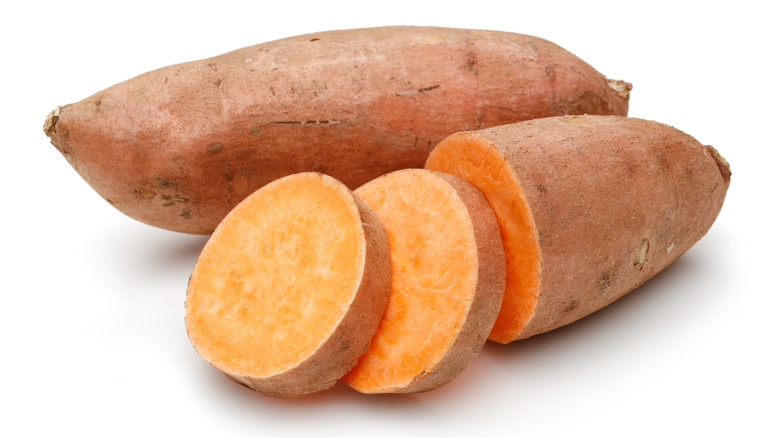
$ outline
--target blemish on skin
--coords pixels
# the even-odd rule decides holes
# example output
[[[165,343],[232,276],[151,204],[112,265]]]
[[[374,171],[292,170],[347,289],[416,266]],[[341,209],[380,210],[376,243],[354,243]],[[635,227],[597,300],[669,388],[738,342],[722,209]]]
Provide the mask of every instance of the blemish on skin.
[[[254,60],[250,57],[247,58],[243,61],[248,64],[252,62]]]
[[[649,241],[646,237],[640,242],[640,246],[634,256],[633,263],[634,266],[639,266],[644,264],[646,260],[649,249]]]
[[[133,190],[134,195],[136,199],[146,199],[144,200],[153,199],[157,194],[154,184],[150,182],[146,182],[140,187]]]
[[[211,145],[210,145],[208,149],[208,153],[212,154],[216,154],[222,151],[223,147],[224,146],[220,143],[215,143]]]
[[[603,294],[607,289],[610,285],[612,281],[611,276],[608,272],[602,272],[600,279],[598,291],[599,294]]]
[[[293,86],[290,87],[291,94],[295,95],[299,95],[301,96],[305,95],[305,90],[303,84],[299,82]]]
[[[309,40],[311,41],[309,42],[313,42],[318,41],[321,39],[319,38],[314,38]]]
[[[188,208],[183,208],[181,214],[179,215],[185,219],[190,219],[191,217],[191,210]]]
[[[577,300],[570,300],[564,307],[562,311],[565,313],[569,312],[575,309],[579,305],[579,301]]]
[[[466,68],[469,72],[473,74],[477,74],[477,70],[476,68],[477,62],[476,57],[472,54],[470,53],[467,60],[466,64]]]
[[[179,185],[177,181],[168,179],[163,177],[157,177],[156,180],[157,186],[163,188],[167,188],[178,189]],[[176,161],[175,156],[173,160],[174,161]]]
[[[169,195],[162,195],[161,197],[163,201],[166,201],[161,205],[164,207],[169,207],[174,205],[177,203],[186,203],[190,201],[189,198],[177,196]]]
[[[667,247],[666,252],[668,254],[672,251],[675,245],[675,242],[672,242],[670,246]]]
[[[435,85],[433,86],[416,89],[404,90],[405,91],[396,92],[396,95],[401,96],[407,96],[420,94],[434,90],[440,87],[440,85]]]
[[[170,195],[162,195],[161,198],[169,202],[179,202],[184,203],[189,202],[189,198]]]
[[[551,82],[555,81],[555,69],[553,66],[549,65],[545,67],[544,73],[549,82]]]
[[[269,122],[269,124],[278,125],[327,125],[338,124],[343,123],[343,121],[337,120],[306,120],[302,121],[277,121]]]

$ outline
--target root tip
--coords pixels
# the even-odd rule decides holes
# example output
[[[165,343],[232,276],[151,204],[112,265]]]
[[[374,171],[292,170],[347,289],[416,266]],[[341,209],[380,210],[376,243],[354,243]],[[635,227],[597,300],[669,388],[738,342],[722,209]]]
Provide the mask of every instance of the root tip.
[[[619,80],[607,79],[607,84],[609,88],[622,98],[628,100],[630,97],[630,93],[633,87],[631,83],[625,81]]]
[[[711,157],[712,157],[716,164],[721,174],[725,184],[727,187],[730,183],[730,180],[732,173],[730,169],[730,166],[726,159],[713,147],[709,145],[704,146]]]
[[[44,123],[43,128],[44,131],[49,138],[53,140],[54,132],[55,134],[56,125],[59,120],[60,114],[62,107],[58,106],[48,114]]]

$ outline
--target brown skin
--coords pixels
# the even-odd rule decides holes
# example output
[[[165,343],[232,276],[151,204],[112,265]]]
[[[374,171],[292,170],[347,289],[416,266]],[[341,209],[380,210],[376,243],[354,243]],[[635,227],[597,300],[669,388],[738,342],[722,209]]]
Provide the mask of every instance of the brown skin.
[[[730,165],[710,146],[703,146],[692,137],[669,126],[647,120],[601,116],[568,116],[535,120],[477,131],[454,134],[436,146],[426,164],[426,168],[460,175],[481,189],[497,214],[507,257],[507,286],[503,305],[490,339],[504,343],[542,333],[573,322],[600,309],[634,289],[677,259],[708,231],[721,209],[730,181]],[[505,171],[497,186],[495,177],[485,178],[487,173]],[[522,218],[523,205],[530,211],[530,217]]]
[[[393,170],[423,166],[430,149],[448,134],[548,116],[585,113],[627,115],[630,84],[609,80],[579,58],[550,42],[529,36],[503,32],[425,27],[389,27],[326,32],[298,36],[249,47],[208,59],[166,67],[135,77],[73,104],[57,108],[48,117],[43,128],[53,143],[82,177],[111,204],[129,216],[155,226],[188,233],[210,234],[231,208],[256,189],[276,179],[297,172],[318,171],[335,177],[353,188]]]
[[[302,173],[278,180],[258,190],[232,210],[211,237],[199,257],[188,285],[184,321],[193,346],[202,357],[233,380],[255,390],[274,397],[294,397],[327,389],[353,367],[367,348],[384,312],[390,288],[390,259],[388,241],[381,223],[372,210],[338,181],[317,173]]]

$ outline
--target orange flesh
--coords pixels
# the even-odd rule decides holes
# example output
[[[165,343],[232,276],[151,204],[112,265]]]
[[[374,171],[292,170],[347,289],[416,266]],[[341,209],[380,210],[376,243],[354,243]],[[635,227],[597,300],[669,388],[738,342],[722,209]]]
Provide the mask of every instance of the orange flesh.
[[[291,369],[313,354],[344,317],[361,281],[365,256],[365,245],[361,219],[352,193],[317,174],[300,174],[271,183],[249,197],[233,210],[216,230],[203,250],[191,277],[186,304],[186,324],[191,341],[202,357],[224,372],[249,377],[268,377]]]
[[[431,172],[421,170],[408,170],[386,175],[364,185],[354,192],[380,217],[389,240],[391,263],[391,289],[388,305],[378,330],[365,354],[361,356],[357,365],[342,380],[360,392],[371,393],[386,392],[406,387],[417,377],[431,371],[453,344],[468,313],[475,293],[478,271],[478,264],[476,240],[468,211],[453,187]]]
[[[507,261],[506,272],[506,288],[499,316],[489,338],[495,342],[508,343],[515,339],[529,321],[538,302],[541,264],[540,250],[536,228],[522,189],[503,153],[489,142],[467,133],[451,135],[439,144],[429,155],[425,168],[459,176],[476,186],[484,195],[497,216]]]

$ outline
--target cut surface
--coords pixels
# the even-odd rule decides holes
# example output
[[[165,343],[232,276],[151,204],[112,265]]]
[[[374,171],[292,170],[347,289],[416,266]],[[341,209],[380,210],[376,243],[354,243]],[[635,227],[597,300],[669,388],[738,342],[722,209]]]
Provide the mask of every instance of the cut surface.
[[[425,168],[458,176],[468,181],[480,190],[494,210],[501,232],[506,260],[506,288],[500,313],[490,336],[491,340],[502,343],[513,341],[531,318],[539,298],[541,264],[540,249],[536,227],[522,189],[503,153],[487,141],[469,133],[458,133],[450,136],[436,146],[427,159]]]
[[[359,392],[371,393],[423,391],[433,389],[453,379],[482,347],[498,312],[503,292],[503,256],[498,228],[492,210],[479,192],[465,181],[421,169],[410,169],[395,172],[376,179],[358,188],[355,193],[374,210],[382,222],[388,236],[391,259],[391,291],[384,317],[367,351],[359,360],[358,365],[342,379]],[[467,205],[481,200],[479,213]]]
[[[364,280],[367,258],[366,238],[357,199],[346,187],[332,178],[308,172],[281,179],[260,189],[237,206],[222,222],[203,249],[190,280],[186,304],[186,325],[193,346],[206,361],[239,380],[268,378],[292,371],[314,355],[340,329],[357,298]],[[350,362],[355,360],[335,354],[323,360]],[[354,334],[370,341],[371,333]],[[376,321],[381,317],[382,307],[378,307]]]

